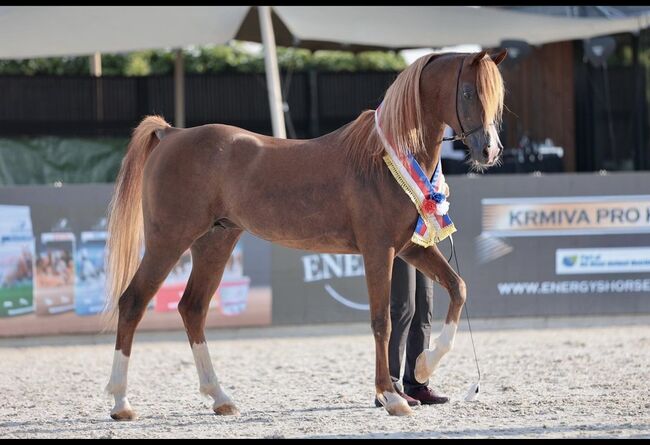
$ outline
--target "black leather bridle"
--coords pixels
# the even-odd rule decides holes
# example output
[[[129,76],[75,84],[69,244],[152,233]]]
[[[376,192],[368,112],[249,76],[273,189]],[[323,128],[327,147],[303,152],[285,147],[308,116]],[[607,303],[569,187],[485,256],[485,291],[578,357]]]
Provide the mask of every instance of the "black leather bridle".
[[[459,113],[458,108],[458,101],[460,80],[464,61],[462,57],[459,69],[457,78],[456,101],[456,114],[459,125],[461,130],[461,134],[450,137],[445,137],[439,142],[450,141],[455,141],[460,140],[464,142],[467,137],[481,129],[484,125],[480,125],[473,129],[468,132],[465,132],[463,126]]]

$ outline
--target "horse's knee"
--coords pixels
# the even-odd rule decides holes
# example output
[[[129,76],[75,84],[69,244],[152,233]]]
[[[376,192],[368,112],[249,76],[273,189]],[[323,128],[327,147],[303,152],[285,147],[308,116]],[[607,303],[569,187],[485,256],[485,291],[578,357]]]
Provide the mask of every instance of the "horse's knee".
[[[376,317],[372,318],[371,323],[371,327],[374,335],[377,340],[387,340],[390,335],[390,320],[383,316],[381,317]]]
[[[202,306],[188,300],[182,297],[178,305],[178,310],[183,320],[187,322],[198,319],[202,318],[204,313],[204,309]]]
[[[139,319],[145,311],[148,302],[141,298],[135,293],[130,290],[132,289],[127,289],[119,299],[118,303],[119,315],[124,321],[131,321]]]
[[[466,285],[463,279],[459,276],[455,275],[455,276],[450,277],[447,288],[450,294],[451,299],[456,303],[462,305],[465,303],[467,290],[466,289]]]

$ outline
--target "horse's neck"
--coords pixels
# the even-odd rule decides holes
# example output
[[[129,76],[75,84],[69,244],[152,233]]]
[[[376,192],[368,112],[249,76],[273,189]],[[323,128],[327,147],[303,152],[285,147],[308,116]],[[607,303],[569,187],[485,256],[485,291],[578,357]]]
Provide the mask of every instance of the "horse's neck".
[[[431,177],[440,159],[441,151],[441,141],[443,138],[445,126],[443,122],[438,124],[430,125],[425,133],[425,146],[427,147],[426,154],[418,155],[416,158],[427,175],[429,177]]]

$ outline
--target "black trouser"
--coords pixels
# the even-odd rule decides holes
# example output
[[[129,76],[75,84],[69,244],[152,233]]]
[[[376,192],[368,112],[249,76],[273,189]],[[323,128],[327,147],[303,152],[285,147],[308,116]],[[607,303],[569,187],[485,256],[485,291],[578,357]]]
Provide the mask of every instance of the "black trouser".
[[[397,256],[394,262],[392,275],[390,303],[391,319],[391,334],[389,342],[389,371],[393,382],[399,382],[400,372],[405,350],[406,348],[406,360],[403,379],[403,385],[405,391],[421,386],[428,386],[428,381],[424,383],[418,383],[414,376],[416,359],[423,350],[429,348],[433,310],[433,282],[418,270],[401,259]]]

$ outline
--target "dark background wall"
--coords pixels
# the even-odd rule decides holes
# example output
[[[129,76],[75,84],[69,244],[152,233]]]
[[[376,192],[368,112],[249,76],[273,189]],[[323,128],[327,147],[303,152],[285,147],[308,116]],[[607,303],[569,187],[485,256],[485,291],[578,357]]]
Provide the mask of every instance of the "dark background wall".
[[[561,42],[533,48],[530,54],[521,61],[505,61],[501,67],[507,91],[502,140],[506,149],[519,150],[524,135],[536,143],[549,138],[565,151],[559,167],[550,171],[650,170],[650,156],[646,156],[648,127],[646,88],[646,65],[613,64],[607,69],[593,67],[584,61],[582,42]],[[154,113],[163,115],[171,123],[174,115],[173,77],[169,76],[122,77],[40,76],[0,76],[0,135],[4,137],[30,136],[98,137],[102,136],[127,137],[143,116]],[[387,88],[396,76],[397,72],[335,72],[303,71],[282,74],[281,78],[289,109],[286,118],[289,137],[310,138],[328,133],[353,120],[364,109],[374,108],[380,103]],[[272,134],[264,74],[221,73],[217,74],[188,74],[185,81],[186,107],[186,127],[211,123],[226,123],[264,134]],[[521,170],[510,168],[491,172],[512,172]],[[528,171],[544,169],[532,166]]]

